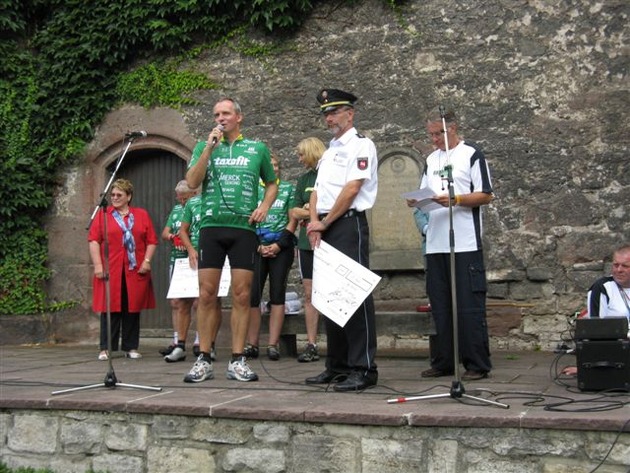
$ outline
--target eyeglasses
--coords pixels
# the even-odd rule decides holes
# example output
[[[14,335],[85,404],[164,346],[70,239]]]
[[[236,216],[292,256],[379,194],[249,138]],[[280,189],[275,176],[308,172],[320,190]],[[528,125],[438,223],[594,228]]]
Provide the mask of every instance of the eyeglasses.
[[[110,194],[112,198],[121,198],[125,196],[125,194],[121,193],[112,193]]]
[[[431,132],[427,132],[427,135],[430,137],[439,137],[443,135],[445,131],[446,130],[438,130],[440,131]]]

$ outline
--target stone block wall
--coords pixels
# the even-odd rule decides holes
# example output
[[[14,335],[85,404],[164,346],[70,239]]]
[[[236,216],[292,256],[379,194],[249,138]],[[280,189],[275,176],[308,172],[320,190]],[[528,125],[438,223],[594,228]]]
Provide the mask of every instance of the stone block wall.
[[[0,415],[0,457],[10,467],[50,468],[57,473],[82,473],[89,471],[116,473],[169,473],[176,471],[195,473],[259,472],[264,473],[296,472],[391,473],[409,472],[508,473],[536,472],[557,473],[588,473],[603,459],[616,439],[616,444],[606,461],[606,472],[625,472],[630,466],[630,435],[611,432],[544,430],[532,429],[428,427],[393,426],[395,427],[254,421],[159,415],[146,415],[102,412],[5,410]]]

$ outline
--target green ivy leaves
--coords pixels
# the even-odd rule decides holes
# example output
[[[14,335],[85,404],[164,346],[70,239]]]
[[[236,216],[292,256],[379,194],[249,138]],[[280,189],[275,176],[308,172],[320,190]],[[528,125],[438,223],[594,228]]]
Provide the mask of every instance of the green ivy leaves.
[[[187,71],[178,70],[174,61],[169,62],[153,63],[138,68],[129,73],[121,75],[117,85],[117,95],[122,102],[135,102],[147,108],[158,106],[166,106],[177,108],[184,104],[193,104],[197,102],[190,95],[195,91],[205,89],[212,89],[218,86],[203,74]]]

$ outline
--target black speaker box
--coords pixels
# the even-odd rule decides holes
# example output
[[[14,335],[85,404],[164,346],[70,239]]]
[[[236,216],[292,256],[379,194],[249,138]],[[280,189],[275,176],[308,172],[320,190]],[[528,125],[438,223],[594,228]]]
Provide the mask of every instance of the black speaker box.
[[[610,317],[600,318],[584,318],[576,320],[575,340],[581,340],[585,339],[594,340],[609,340],[626,339],[628,335],[628,317]]]
[[[584,340],[576,342],[577,372],[578,388],[582,391],[598,391],[611,390],[630,391],[630,340],[621,340],[599,341]]]

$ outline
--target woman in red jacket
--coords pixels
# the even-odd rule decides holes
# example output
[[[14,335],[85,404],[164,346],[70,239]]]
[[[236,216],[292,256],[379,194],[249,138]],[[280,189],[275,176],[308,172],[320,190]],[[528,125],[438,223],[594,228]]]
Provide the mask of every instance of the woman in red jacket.
[[[137,359],[142,357],[138,351],[140,331],[140,310],[155,308],[155,301],[151,277],[151,260],[156,250],[158,239],[148,212],[144,209],[130,206],[133,195],[133,184],[125,179],[117,179],[111,186],[111,205],[106,208],[109,275],[110,294],[111,338],[111,350],[118,351],[119,337],[122,337],[121,348],[128,358]],[[94,266],[93,287],[93,310],[101,313],[100,348],[99,360],[109,359],[107,332],[106,275],[104,271],[104,225],[103,212],[99,212],[91,225],[88,236],[90,256]]]

